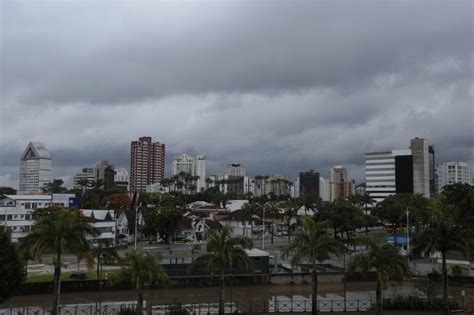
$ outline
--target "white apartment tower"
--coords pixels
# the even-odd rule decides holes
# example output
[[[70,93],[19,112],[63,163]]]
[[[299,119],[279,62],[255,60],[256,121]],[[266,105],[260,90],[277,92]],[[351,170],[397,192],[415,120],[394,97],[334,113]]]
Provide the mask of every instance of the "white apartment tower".
[[[48,150],[44,144],[39,142],[30,142],[21,156],[20,163],[19,194],[26,194],[30,193],[41,192],[41,188],[46,184],[51,182],[52,178],[52,159]]]
[[[245,176],[245,169],[241,164],[237,163],[231,163],[233,164],[228,164],[224,170],[224,175],[229,176]]]
[[[198,192],[204,190],[206,186],[205,182],[206,178],[206,159],[205,155],[201,154],[194,157],[190,155],[186,154],[182,154],[175,157],[173,161],[173,175],[177,175],[183,172],[189,175],[194,176],[200,176],[196,183],[196,189]]]
[[[466,184],[464,183],[471,184],[471,170],[467,163],[463,162],[448,162],[437,165],[436,170],[438,186],[437,184],[438,192],[442,192],[444,186],[457,183]]]
[[[195,158],[192,156],[185,154],[181,154],[181,155],[174,157],[173,164],[173,175],[177,175],[183,172],[192,176],[195,176]]]

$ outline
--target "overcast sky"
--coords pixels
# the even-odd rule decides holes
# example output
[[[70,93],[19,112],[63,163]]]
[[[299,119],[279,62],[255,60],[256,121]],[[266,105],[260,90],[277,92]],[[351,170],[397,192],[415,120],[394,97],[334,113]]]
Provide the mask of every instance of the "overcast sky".
[[[145,135],[166,144],[168,174],[173,155],[204,153],[208,159],[208,171],[221,171],[226,163],[242,162],[250,175],[279,174],[295,177],[300,170],[316,169],[326,176],[331,165],[342,164],[359,183],[364,180],[364,152],[408,148],[410,137],[425,137],[436,146],[437,161],[473,160],[474,144],[474,96],[473,1],[168,1],[71,1],[1,1],[0,185],[18,186],[19,158],[29,141],[43,141],[53,156],[53,176],[62,178],[70,185],[72,176],[83,167],[94,166],[100,159],[107,159],[118,166],[129,168],[130,141]]]

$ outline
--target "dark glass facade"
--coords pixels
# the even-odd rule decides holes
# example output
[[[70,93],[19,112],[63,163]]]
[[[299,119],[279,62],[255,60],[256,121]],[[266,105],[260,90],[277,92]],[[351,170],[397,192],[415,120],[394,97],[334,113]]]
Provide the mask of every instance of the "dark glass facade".
[[[414,186],[413,183],[413,156],[409,155],[400,156],[395,156],[395,167],[396,189],[396,193],[413,193]]]

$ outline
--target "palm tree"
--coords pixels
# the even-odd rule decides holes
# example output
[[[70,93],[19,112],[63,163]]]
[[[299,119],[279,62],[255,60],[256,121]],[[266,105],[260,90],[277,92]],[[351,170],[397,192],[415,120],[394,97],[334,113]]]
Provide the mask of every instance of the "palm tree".
[[[253,225],[254,219],[253,221],[253,216],[255,212],[259,206],[257,203],[253,202],[248,202],[250,203],[245,203],[242,209],[244,212],[243,220],[244,226],[244,236],[246,236],[246,227],[247,225],[245,221],[249,222],[251,227],[250,230],[250,238],[253,239]]]
[[[474,231],[465,225],[458,224],[450,214],[449,209],[433,215],[426,228],[421,231],[419,235],[415,236],[414,241],[415,246],[412,252],[415,256],[422,253],[429,255],[437,252],[441,252],[442,264],[443,298],[444,304],[443,315],[449,312],[448,289],[448,273],[446,259],[446,255],[448,251],[457,251],[467,256],[470,250],[471,243],[474,242]]]
[[[329,259],[331,255],[334,255],[344,250],[345,248],[343,244],[329,235],[325,226],[321,224],[317,224],[311,217],[305,217],[302,230],[298,231],[293,240],[286,249],[282,250],[284,255],[291,255],[291,264],[296,265],[306,261],[311,264],[312,272],[312,314],[317,314],[317,301],[318,287],[317,282],[318,278],[317,267],[317,262]]]
[[[391,244],[383,243],[378,244],[368,239],[365,238],[358,241],[369,247],[367,252],[358,254],[353,257],[349,267],[349,270],[353,272],[358,271],[366,274],[375,268],[377,274],[376,297],[376,314],[379,315],[383,314],[382,283],[392,279],[395,280],[401,280],[402,276],[407,273],[408,269],[406,259],[402,256],[401,256],[397,247]]]
[[[274,222],[276,217],[279,216],[280,212],[280,210],[279,203],[275,202],[271,202],[266,204],[265,209],[266,215],[271,218],[272,223],[271,228],[271,244],[274,244],[274,226],[275,226]]]
[[[35,211],[36,221],[33,231],[21,241],[24,244],[28,244],[35,259],[39,259],[42,254],[48,250],[52,250],[55,255],[53,260],[54,268],[54,294],[51,314],[54,315],[58,314],[60,294],[60,284],[62,260],[62,255],[67,251],[74,253],[81,252],[84,256],[92,254],[91,247],[86,236],[91,236],[95,237],[99,235],[98,231],[82,218],[79,212],[73,209],[48,208]]]
[[[288,241],[289,242],[291,242],[291,223],[292,219],[296,218],[300,206],[298,202],[289,202],[285,205],[284,216],[284,217],[287,223]]]
[[[368,192],[363,193],[365,194],[360,195],[360,201],[363,205],[364,206],[365,214],[366,215],[368,214],[368,210],[369,206],[372,206],[375,202],[375,201]]]
[[[157,255],[147,254],[142,253],[132,248],[124,257],[122,261],[123,265],[121,272],[122,276],[130,281],[132,285],[136,290],[137,296],[137,314],[143,314],[143,287],[147,284],[152,284],[165,283],[168,281],[168,277],[164,269],[161,264],[161,256]]]
[[[219,275],[220,284],[219,307],[219,315],[224,314],[225,280],[224,276],[226,271],[232,268],[239,267],[249,271],[253,269],[252,263],[245,249],[252,249],[252,240],[244,236],[232,237],[232,228],[225,226],[221,231],[209,230],[206,234],[207,241],[206,252],[195,259],[191,267],[191,268],[195,270],[200,267],[205,266],[207,267],[210,273],[211,277],[215,274]]]

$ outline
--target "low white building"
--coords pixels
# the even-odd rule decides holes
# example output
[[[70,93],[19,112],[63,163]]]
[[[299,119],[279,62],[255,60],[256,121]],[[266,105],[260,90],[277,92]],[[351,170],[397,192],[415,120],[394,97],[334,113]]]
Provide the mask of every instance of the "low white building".
[[[11,237],[13,242],[17,242],[19,239],[28,235],[34,223],[32,215],[34,209],[46,208],[54,205],[62,207],[69,207],[76,202],[76,198],[74,194],[54,194],[50,195],[5,195],[0,197],[0,225],[4,225],[7,231],[11,232]]]

